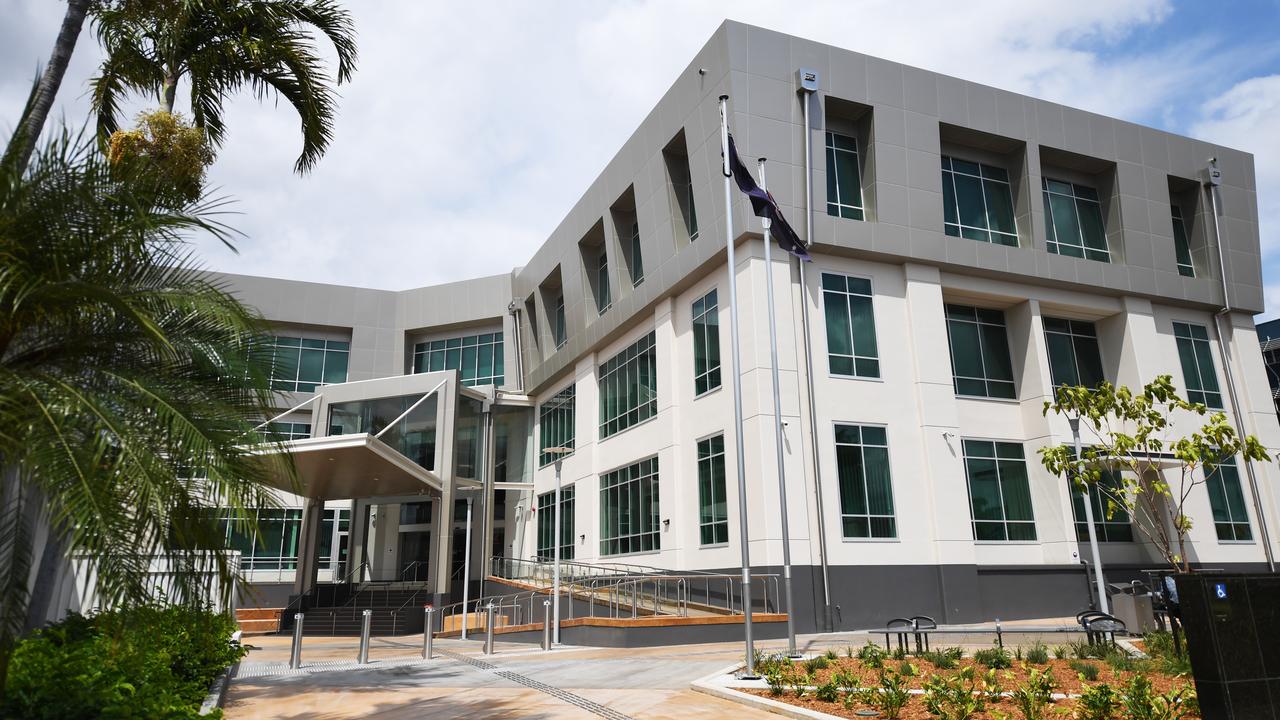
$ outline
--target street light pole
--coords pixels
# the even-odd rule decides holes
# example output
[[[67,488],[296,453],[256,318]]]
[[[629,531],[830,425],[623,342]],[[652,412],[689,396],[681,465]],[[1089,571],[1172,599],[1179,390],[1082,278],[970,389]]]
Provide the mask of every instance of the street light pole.
[[[562,465],[564,456],[573,452],[573,448],[563,447],[552,447],[542,451],[555,456],[555,490],[553,514],[553,599],[553,644],[560,644],[560,600],[561,566],[562,519],[561,510],[562,488]]]
[[[1082,446],[1079,427],[1081,418],[1077,415],[1068,418],[1073,436],[1076,466],[1077,470],[1076,476],[1079,483],[1083,486],[1085,514],[1089,539],[1093,561],[1099,608],[1103,612],[1109,614],[1110,610],[1105,590],[1105,583],[1102,570],[1102,564],[1092,509],[1092,496],[1090,486],[1083,481],[1084,460],[1082,454]]]

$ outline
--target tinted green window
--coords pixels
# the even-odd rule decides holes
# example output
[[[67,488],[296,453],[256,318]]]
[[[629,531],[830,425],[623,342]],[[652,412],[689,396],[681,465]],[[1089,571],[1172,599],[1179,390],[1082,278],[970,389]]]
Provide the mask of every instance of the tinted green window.
[[[721,386],[720,339],[719,339],[717,291],[713,289],[693,303],[692,318],[694,350],[695,394],[699,395]]]
[[[1118,472],[1113,470],[1102,471],[1098,482],[1089,488],[1089,496],[1091,501],[1095,532],[1100,542],[1133,542],[1134,536],[1130,514],[1124,504],[1124,492],[1123,483]],[[1089,540],[1085,508],[1085,491],[1073,481],[1069,481],[1077,541],[1085,542]]]
[[[495,332],[417,343],[414,347],[413,367],[415,373],[439,371],[451,369],[459,371],[459,381],[466,386],[489,385],[502,385],[504,381],[504,356],[503,333]]]
[[[644,274],[641,239],[638,222],[632,225],[630,245],[630,275],[633,287],[637,286],[643,282]]]
[[[1037,539],[1024,453],[1020,443],[986,441],[964,439],[963,445],[966,473],[969,489],[974,536],[978,541],[1033,541]]]
[[[564,295],[562,294],[557,297],[554,312],[554,324],[555,342],[557,348],[563,347],[567,340],[567,330]]]
[[[1110,257],[1101,207],[1096,190],[1087,186],[1045,178],[1042,182],[1046,217],[1047,249],[1054,253],[1106,262],[1110,262]]]
[[[1016,247],[1018,243],[1008,172],[1001,168],[942,156],[942,181],[944,196],[944,230],[949,235]]]
[[[1223,541],[1251,541],[1252,535],[1240,480],[1234,458],[1229,458],[1214,466],[1206,465],[1206,486],[1209,496],[1217,538]]]
[[[262,509],[249,511],[249,522],[256,522],[258,533],[256,538],[233,511],[223,509],[219,521],[227,547],[241,552],[241,570],[296,570],[302,515],[301,509]]]
[[[610,287],[607,254],[605,249],[601,248],[597,259],[596,288],[598,313],[603,314],[608,310],[611,305],[611,291]]]
[[[1175,204],[1171,206],[1172,222],[1178,271],[1181,276],[1194,277],[1195,272],[1190,250],[1188,232],[1182,215],[1181,208]]]
[[[822,273],[822,285],[830,374],[876,378],[880,377],[880,371],[872,301],[872,289],[870,280],[829,273]]]
[[[654,551],[660,550],[660,518],[658,460],[652,457],[629,466],[615,470],[600,476],[600,555],[612,555]]]
[[[1081,386],[1094,387],[1103,382],[1104,378],[1095,326],[1089,322],[1045,317],[1043,321],[1048,351],[1052,383],[1056,386]]]
[[[540,444],[539,466],[545,466],[555,461],[556,455],[544,451],[548,448],[560,447],[573,449],[575,445],[576,388],[573,383],[542,403],[539,412]]]
[[[537,558],[544,560],[553,559],[555,552],[554,540],[555,514],[555,492],[551,491],[538,496],[537,513]],[[561,513],[560,558],[570,560],[574,558],[575,510],[575,486],[561,487],[561,498],[560,509]]]
[[[1003,311],[948,304],[946,308],[948,333],[955,391],[959,395],[999,398],[1015,398],[1016,394],[1004,315]]]
[[[274,390],[294,392],[314,392],[319,386],[346,382],[350,342],[281,336],[265,337],[257,353],[266,367]]]
[[[1187,398],[1191,402],[1203,404],[1212,409],[1223,409],[1222,399],[1210,350],[1206,327],[1186,323],[1174,322],[1173,328],[1183,372]]]
[[[268,425],[264,436],[269,440],[284,442],[285,441],[310,438],[311,434],[311,425],[307,423],[287,422],[273,422]]]
[[[724,438],[722,434],[698,441],[697,452],[699,495],[699,525],[700,541],[702,545],[724,544],[728,542],[728,511],[726,498]]]
[[[836,448],[841,504],[842,533],[845,538],[892,538],[897,536],[892,488],[885,428],[874,426],[836,425],[835,430]]]
[[[598,372],[600,395],[600,438],[603,439],[652,417],[656,412],[656,365],[655,334],[651,332],[635,343],[601,364]]]
[[[863,204],[860,181],[860,169],[858,149],[856,138],[827,131],[826,141],[827,211],[829,215],[858,220],[864,220]]]

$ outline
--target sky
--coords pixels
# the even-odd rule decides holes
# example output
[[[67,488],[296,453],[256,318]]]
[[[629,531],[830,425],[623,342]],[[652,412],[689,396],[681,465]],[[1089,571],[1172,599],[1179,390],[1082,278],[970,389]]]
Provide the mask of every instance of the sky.
[[[212,186],[233,201],[229,223],[241,232],[235,252],[212,240],[196,240],[205,265],[223,271],[397,290],[510,271],[533,254],[723,20],[736,20],[1253,152],[1257,169],[1267,311],[1260,319],[1280,316],[1280,45],[1273,36],[1280,23],[1280,0],[1170,2],[1166,0],[980,0],[911,3],[905,0],[741,0],[722,2],[683,0],[426,2],[422,0],[347,0],[357,28],[360,56],[353,82],[341,86],[334,142],[313,172],[302,177],[291,172],[301,141],[293,108],[243,95],[231,101],[226,117],[229,135],[208,175]],[[0,0],[0,139],[10,135],[37,69],[48,57],[66,5],[58,0]],[[85,27],[51,118],[77,129],[88,120],[87,84],[103,58],[90,27]],[[131,112],[156,106],[152,98],[136,98]]]

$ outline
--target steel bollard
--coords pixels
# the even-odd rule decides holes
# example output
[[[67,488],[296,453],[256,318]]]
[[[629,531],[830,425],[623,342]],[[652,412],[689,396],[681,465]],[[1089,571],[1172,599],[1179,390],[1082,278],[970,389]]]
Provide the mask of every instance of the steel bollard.
[[[372,610],[366,608],[362,613],[362,623],[359,650],[358,661],[361,664],[368,664],[368,658],[372,615]]]
[[[544,623],[542,643],[542,650],[547,651],[551,650],[552,642],[551,600],[543,600],[544,610]]]
[[[289,664],[290,669],[296,669],[300,667],[301,663],[301,648],[303,632],[304,613],[295,613],[294,618],[295,625],[292,642]]]
[[[427,660],[433,659],[433,617],[435,610],[433,606],[427,605],[425,608],[424,633],[423,658]]]
[[[484,654],[488,655],[493,654],[493,638],[494,628],[495,606],[491,601],[486,608],[487,615],[486,622],[486,628],[484,646]]]

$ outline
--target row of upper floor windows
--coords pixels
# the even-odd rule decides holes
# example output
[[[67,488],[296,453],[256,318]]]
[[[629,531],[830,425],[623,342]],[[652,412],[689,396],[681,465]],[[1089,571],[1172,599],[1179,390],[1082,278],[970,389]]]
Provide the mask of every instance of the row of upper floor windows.
[[[1014,247],[1020,244],[1014,189],[1007,168],[945,154],[940,157],[944,212],[940,223],[946,235]],[[1110,263],[1113,257],[1099,189],[1089,184],[1044,175],[1041,190],[1045,217],[1046,249],[1052,253]],[[862,186],[862,165],[856,137],[833,132],[826,132],[827,215],[862,221],[866,216]],[[1170,193],[1171,218],[1177,271],[1184,276],[1193,278],[1196,274],[1183,206],[1187,196],[1175,197]]]

